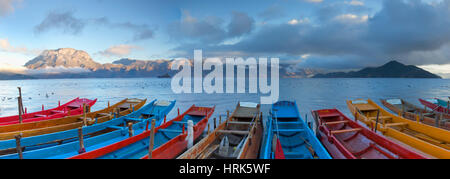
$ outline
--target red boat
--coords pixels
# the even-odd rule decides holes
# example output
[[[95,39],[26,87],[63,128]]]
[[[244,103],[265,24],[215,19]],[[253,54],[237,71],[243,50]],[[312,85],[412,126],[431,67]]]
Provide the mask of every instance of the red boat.
[[[317,132],[320,140],[333,158],[338,159],[427,159],[425,157],[397,144],[382,136],[360,125],[356,122],[351,120],[343,114],[338,109],[325,109],[325,110],[312,111],[313,116],[317,120],[319,127]]]
[[[436,103],[431,102],[427,100],[421,99],[419,99],[420,103],[425,106],[429,108],[430,108],[431,111],[436,111],[442,113],[444,113],[445,117],[448,117],[450,114],[450,113],[449,109],[443,106],[436,104],[437,103],[438,103],[437,99],[432,99],[437,101],[436,102]]]
[[[215,107],[211,108],[207,107],[197,107],[193,104],[187,111],[173,119],[163,124],[155,129],[154,138],[154,149],[152,152],[152,159],[173,159],[187,149],[188,141],[187,139],[188,133],[186,128],[190,119],[194,123],[193,130],[193,141],[195,141],[204,131],[209,119],[215,110]],[[148,158],[150,138],[149,138],[151,130],[146,130],[142,133],[102,148],[78,155],[69,159],[146,159]]]
[[[96,103],[97,99],[93,100],[88,99],[84,98],[80,99],[81,98],[77,98],[67,103],[62,105],[58,104],[58,107],[51,109],[44,110],[44,106],[42,106],[42,111],[41,111],[30,113],[25,112],[22,116],[22,123],[26,123],[46,120],[50,119],[61,118],[66,116],[77,115],[82,114],[83,112],[82,108],[85,103],[87,107],[88,105],[88,109]],[[0,120],[0,126],[15,124],[19,123],[19,115],[14,115],[16,116],[1,117]]]

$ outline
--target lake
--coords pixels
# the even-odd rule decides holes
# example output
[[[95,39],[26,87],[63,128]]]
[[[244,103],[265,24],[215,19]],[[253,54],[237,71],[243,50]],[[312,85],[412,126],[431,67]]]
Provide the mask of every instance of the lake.
[[[30,80],[0,81],[0,116],[16,115],[18,111],[17,106],[18,86],[22,87],[23,103],[29,112],[41,110],[42,103],[46,109],[56,107],[59,101],[63,103],[77,97],[89,98],[93,99],[98,98],[98,102],[93,106],[92,110],[104,109],[109,101],[113,104],[125,98],[146,98],[150,101],[154,99],[177,100],[176,106],[168,116],[168,120],[177,115],[176,108],[185,111],[193,104],[200,106],[211,106],[216,105],[216,111],[213,117],[218,118],[219,115],[226,115],[226,111],[234,109],[238,101],[260,102],[260,95],[256,94],[174,94],[171,89],[171,80],[154,78],[117,78],[113,79],[64,79]],[[436,97],[446,99],[450,94],[450,79],[444,79],[289,79],[280,79],[280,100],[296,100],[303,118],[307,114],[311,121],[311,110],[327,108],[336,108],[351,116],[344,100],[360,98],[370,98],[379,103],[380,98],[402,98],[419,106],[418,98],[432,98]],[[263,105],[262,110],[266,116],[271,105]]]

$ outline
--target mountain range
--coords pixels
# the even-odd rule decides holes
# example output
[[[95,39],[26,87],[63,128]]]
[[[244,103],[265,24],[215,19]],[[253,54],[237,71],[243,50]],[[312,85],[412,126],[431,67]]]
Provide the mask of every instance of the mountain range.
[[[178,72],[169,69],[175,60],[168,60],[164,59],[156,60],[141,60],[125,58],[117,60],[111,63],[100,64],[94,61],[87,52],[70,48],[61,48],[54,50],[45,50],[40,55],[29,61],[25,65],[28,73],[22,73],[0,72],[0,80],[34,79],[77,78],[114,78],[149,77],[172,76]],[[280,64],[280,77],[287,78],[306,78],[313,77],[317,78],[364,77],[406,77],[429,78],[439,77],[422,69],[412,66],[407,66],[395,61],[378,68],[367,68],[357,72],[344,73],[344,72],[324,74],[319,74],[320,71],[312,69],[300,68],[295,64]]]
[[[43,70],[44,71],[51,71],[52,68],[65,68],[64,72],[55,73],[47,72],[43,73],[21,74],[10,74],[6,75],[0,74],[0,77],[5,76],[1,79],[7,79],[10,77],[14,77],[10,79],[23,79],[46,78],[113,78],[118,77],[122,78],[139,77],[149,77],[172,76],[178,72],[170,70],[170,68],[174,60],[168,60],[164,59],[156,60],[141,60],[125,58],[117,60],[111,63],[100,64],[94,61],[87,52],[70,48],[62,48],[60,49],[43,51],[40,55],[26,63],[25,67],[30,70],[35,71]],[[311,69],[298,69],[293,67],[294,65],[281,64],[280,75],[281,77],[296,78],[300,77],[305,78],[311,76],[317,72]],[[75,71],[70,69],[78,69]]]

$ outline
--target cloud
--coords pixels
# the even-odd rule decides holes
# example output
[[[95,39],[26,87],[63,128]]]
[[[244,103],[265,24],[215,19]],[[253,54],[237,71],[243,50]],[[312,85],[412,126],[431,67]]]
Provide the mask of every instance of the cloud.
[[[364,6],[364,2],[355,0],[350,0],[352,1],[347,1],[344,3],[354,6]]]
[[[38,55],[41,51],[42,50],[38,50],[32,49],[33,50],[28,49],[25,47],[15,47],[11,45],[8,39],[0,39],[0,51],[6,52],[17,53],[25,55]]]
[[[132,41],[146,40],[154,37],[154,29],[145,24],[136,24],[129,22],[123,22],[119,23],[115,22],[111,22],[108,18],[104,17],[100,18],[84,19],[75,17],[73,11],[68,11],[66,12],[50,12],[42,22],[34,28],[35,33],[39,34],[47,32],[51,30],[60,30],[64,33],[76,35],[82,32],[86,26],[104,26],[110,29],[124,29],[130,31],[133,35]]]
[[[29,69],[23,66],[12,65],[8,63],[0,63],[0,72],[3,73],[7,73],[20,74],[29,75],[50,74],[72,73],[76,73],[76,74],[81,73],[85,73],[92,72],[87,69],[86,69],[79,67],[68,68],[60,66],[56,67],[48,67],[41,69]]]
[[[118,45],[110,47],[107,49],[98,53],[102,54],[101,55],[108,57],[113,57],[111,56],[117,57],[121,57],[129,55],[133,50],[136,50],[141,48],[139,47],[134,45],[130,45],[122,44],[120,45]]]
[[[77,74],[82,73],[87,73],[91,72],[90,70],[82,68],[83,67],[72,67],[70,68],[59,66],[55,67],[48,67],[41,69],[26,69],[24,72],[24,74],[32,75],[47,74],[54,74],[71,73]]]
[[[228,33],[230,37],[238,37],[242,35],[250,33],[252,31],[254,24],[254,19],[248,16],[247,14],[239,12],[233,12],[232,20],[228,26]]]
[[[73,16],[73,12],[50,12],[46,17],[39,25],[35,26],[34,30],[36,34],[41,34],[39,33],[47,32],[53,29],[62,29],[64,33],[77,34],[78,34],[83,30],[86,25],[86,22]]]
[[[222,27],[223,20],[219,18],[211,16],[205,18],[200,20],[190,15],[189,11],[182,11],[182,16],[180,20],[169,24],[168,28],[168,32],[172,39],[177,41],[190,42],[196,42],[194,41],[205,43],[218,43],[222,41],[226,38],[227,33]]]
[[[21,1],[23,0],[0,0],[0,16],[5,16],[9,14],[14,12],[15,8],[15,6],[23,2]]]
[[[432,73],[434,73],[444,78],[450,78],[450,64],[439,64],[441,65],[435,64],[430,64],[432,65],[427,65],[419,66],[419,67],[428,71]]]
[[[321,3],[324,1],[322,0],[302,0],[309,3]]]
[[[288,24],[292,25],[296,25],[305,23],[309,23],[310,22],[309,18],[304,18],[302,19],[293,19],[289,21],[288,20]]]
[[[396,55],[405,54],[415,51],[432,51],[441,48],[442,46],[450,41],[450,1],[446,0],[434,5],[419,1],[409,1],[405,2],[397,0],[386,0],[384,2],[383,9],[372,18],[370,20],[368,35],[367,37],[369,41],[387,53]]]
[[[342,23],[363,23],[367,22],[368,18],[368,15],[363,15],[347,14],[343,14],[336,16],[334,19]]]
[[[252,31],[254,26],[254,19],[250,17],[245,13],[239,12],[233,12],[232,17],[229,23],[225,27],[224,20],[218,17],[212,16],[208,16],[202,19],[194,18],[187,10],[182,11],[182,15],[181,19],[172,23],[168,24],[168,33],[172,39],[178,42],[185,44],[196,44],[209,45],[221,43],[228,39],[233,38],[239,37]]]
[[[154,29],[144,24],[135,24],[130,22],[118,23],[111,22],[108,18],[104,17],[100,18],[91,20],[92,24],[94,24],[106,26],[112,28],[118,28],[125,29],[129,30],[133,32],[133,41],[145,40],[150,39],[154,37]]]
[[[282,7],[278,5],[272,5],[266,9],[258,15],[260,17],[265,21],[276,19],[285,16],[285,14]]]
[[[310,53],[311,57],[303,61],[301,65],[333,69],[333,68],[352,69],[383,64],[392,59],[398,60],[407,64],[419,65],[434,64],[450,64],[450,0],[446,0],[432,4],[417,0],[404,1],[400,0],[384,0],[381,9],[369,17],[369,10],[349,8],[350,4],[338,3],[321,7],[316,12],[318,16],[308,23],[303,23],[298,19],[292,19],[288,23],[274,24],[267,24],[247,36],[236,43],[231,44],[195,45],[189,46],[203,49],[205,54],[213,54],[221,56],[232,56],[236,54],[243,56],[276,56],[286,60],[298,59],[302,55]],[[181,46],[175,50],[193,50],[188,46]]]
[[[5,73],[9,73],[24,74],[27,69],[26,67],[22,66],[13,65],[8,63],[0,63],[0,72]]]

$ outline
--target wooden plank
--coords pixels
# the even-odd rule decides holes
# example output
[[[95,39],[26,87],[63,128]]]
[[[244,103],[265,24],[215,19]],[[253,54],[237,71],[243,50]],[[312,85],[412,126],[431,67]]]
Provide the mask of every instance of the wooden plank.
[[[327,125],[331,125],[342,124],[349,123],[349,121],[336,121],[334,122],[329,122],[323,123]]]
[[[340,134],[342,133],[355,132],[363,130],[360,128],[353,128],[355,129],[351,129],[339,130],[331,131],[331,134]]]
[[[249,134],[249,131],[243,131],[227,130],[221,130],[217,131],[217,133],[228,134],[234,134],[245,135]]]
[[[399,123],[394,123],[384,125],[387,127],[402,126],[406,126],[409,124],[407,123],[403,123],[405,122],[401,123],[403,122]]]
[[[248,122],[241,122],[235,121],[231,121],[226,123],[230,124],[245,125],[251,125],[254,123]]]
[[[205,151],[199,155],[197,159],[204,159],[209,158],[210,155],[219,148],[219,144],[215,144],[217,145],[214,145],[210,147],[207,148],[206,151]]]
[[[375,111],[379,109],[374,106],[370,104],[355,104],[353,105],[361,111]]]

